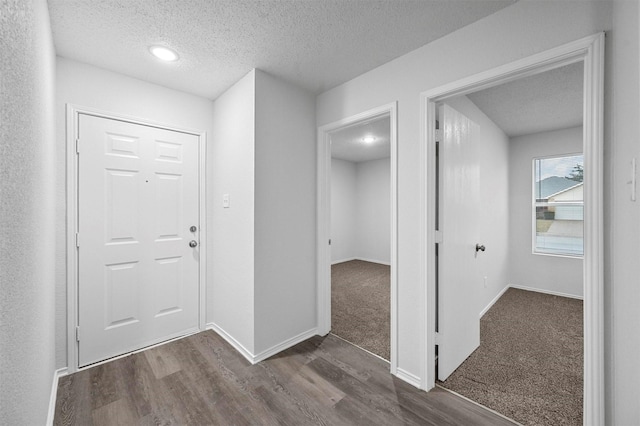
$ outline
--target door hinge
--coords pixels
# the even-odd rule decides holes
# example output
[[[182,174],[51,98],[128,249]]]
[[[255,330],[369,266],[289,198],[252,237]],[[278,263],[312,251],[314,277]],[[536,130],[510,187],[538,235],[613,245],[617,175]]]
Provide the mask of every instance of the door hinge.
[[[75,140],[75,145],[76,153],[79,154],[79,146],[80,142],[79,138]]]
[[[78,231],[75,235],[75,239],[76,247],[79,248],[79,235]]]
[[[76,341],[79,342],[80,340],[80,327],[78,326],[77,325],[75,331]]]
[[[435,243],[439,244],[442,243],[443,243],[443,232],[441,231],[436,230],[434,233]]]
[[[434,340],[436,345],[440,345],[441,343],[441,339],[440,334],[439,332],[435,332]]]
[[[330,238],[328,241],[329,246],[330,245],[331,245],[332,240]]]

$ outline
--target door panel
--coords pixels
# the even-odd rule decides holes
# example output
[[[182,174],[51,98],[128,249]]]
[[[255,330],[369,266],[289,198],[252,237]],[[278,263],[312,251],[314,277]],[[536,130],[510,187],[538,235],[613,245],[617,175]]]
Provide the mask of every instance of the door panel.
[[[439,317],[438,380],[444,380],[479,346],[480,340],[478,300],[482,283],[479,278],[475,246],[477,242],[478,228],[477,219],[480,207],[478,149],[476,137],[479,133],[479,126],[462,114],[447,105],[439,107],[439,119],[443,126],[443,139],[440,145],[439,155],[440,191],[439,227],[444,239],[438,249],[438,307]]]
[[[189,247],[189,240],[198,240],[198,233],[190,233],[189,226],[199,224],[198,201],[198,136],[104,118],[81,114],[79,121],[79,170],[78,217],[79,239],[78,322],[80,327],[79,366],[83,366],[196,330],[198,326],[199,274],[199,249]]]

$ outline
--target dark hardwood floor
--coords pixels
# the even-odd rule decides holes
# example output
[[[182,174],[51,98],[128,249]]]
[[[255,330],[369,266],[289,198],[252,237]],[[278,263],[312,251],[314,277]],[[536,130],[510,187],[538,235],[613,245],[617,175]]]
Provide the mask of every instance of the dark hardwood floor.
[[[358,425],[514,425],[509,421],[438,387],[427,394],[390,375],[387,363],[333,336],[315,337],[261,363],[252,366],[229,345],[213,331],[206,331],[61,378],[59,383],[54,425],[65,425]]]

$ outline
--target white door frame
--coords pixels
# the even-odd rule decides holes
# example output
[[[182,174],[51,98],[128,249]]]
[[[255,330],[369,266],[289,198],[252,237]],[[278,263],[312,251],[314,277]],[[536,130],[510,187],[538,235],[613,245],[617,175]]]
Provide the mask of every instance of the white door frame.
[[[451,97],[462,95],[569,64],[584,61],[583,143],[585,175],[584,188],[585,211],[584,216],[584,237],[585,243],[583,268],[584,290],[584,392],[583,418],[585,425],[604,424],[604,325],[603,290],[604,286],[603,265],[604,250],[603,245],[603,123],[604,33],[599,33],[476,75],[421,93],[421,182],[420,216],[423,227],[420,234],[420,251],[421,259],[420,282],[423,289],[420,304],[425,316],[425,332],[421,334],[422,388],[428,390],[435,386],[435,325],[435,210],[431,207],[435,201],[435,113],[436,103]]]
[[[385,115],[390,115],[390,186],[391,208],[390,217],[391,221],[390,276],[390,357],[391,373],[395,375],[397,367],[397,215],[397,104],[394,102],[318,127],[317,166],[318,179],[317,222],[317,313],[318,335],[327,335],[331,329],[331,249],[329,243],[331,228],[330,196],[331,192],[331,148],[330,133],[340,128]]]
[[[78,368],[78,343],[76,337],[76,330],[78,323],[78,255],[76,240],[78,219],[78,163],[77,142],[79,130],[79,114],[89,115],[194,135],[198,137],[199,143],[198,151],[199,155],[199,191],[198,195],[199,205],[199,242],[200,251],[199,274],[199,322],[198,326],[201,331],[205,329],[205,312],[206,252],[206,204],[205,200],[206,192],[206,132],[172,126],[143,119],[72,104],[66,104],[66,193],[67,201],[66,205],[67,219],[66,223],[67,305],[67,360],[68,372],[72,373],[102,363],[98,363],[82,368]],[[111,360],[119,357],[115,357],[102,362]]]

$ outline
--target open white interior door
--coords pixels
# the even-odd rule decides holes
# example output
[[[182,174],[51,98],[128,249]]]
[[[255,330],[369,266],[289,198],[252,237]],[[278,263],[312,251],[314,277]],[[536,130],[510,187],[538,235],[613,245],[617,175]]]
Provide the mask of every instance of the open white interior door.
[[[482,283],[478,281],[479,276],[478,272],[476,247],[478,231],[477,227],[480,203],[479,185],[478,142],[479,126],[462,114],[447,105],[442,105],[439,109],[439,119],[442,129],[442,139],[439,152],[440,163],[439,226],[443,238],[438,250],[438,379],[443,381],[480,345],[478,298]]]

